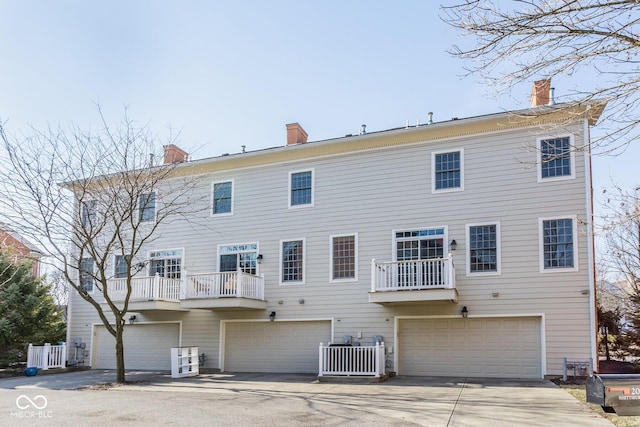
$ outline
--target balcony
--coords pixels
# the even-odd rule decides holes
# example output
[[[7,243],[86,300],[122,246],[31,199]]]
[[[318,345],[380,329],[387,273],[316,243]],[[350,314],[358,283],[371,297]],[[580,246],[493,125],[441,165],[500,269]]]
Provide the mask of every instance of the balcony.
[[[455,285],[455,269],[451,254],[446,258],[405,261],[390,261],[380,262],[373,259],[371,266],[371,290],[369,294],[369,302],[382,304],[409,303],[440,301],[446,301],[457,302],[458,294]]]
[[[178,279],[167,278],[159,276],[147,276],[143,277],[135,277],[131,278],[131,291],[128,309],[130,311],[169,310],[183,310],[180,306],[180,299],[182,280]],[[127,278],[120,278],[108,280],[108,291],[112,301],[117,303],[124,302],[127,292]]]
[[[181,307],[189,309],[266,309],[267,305],[264,296],[264,276],[258,276],[246,273],[239,270],[235,272],[221,272],[213,273],[185,274],[183,286],[183,297],[181,301]]]

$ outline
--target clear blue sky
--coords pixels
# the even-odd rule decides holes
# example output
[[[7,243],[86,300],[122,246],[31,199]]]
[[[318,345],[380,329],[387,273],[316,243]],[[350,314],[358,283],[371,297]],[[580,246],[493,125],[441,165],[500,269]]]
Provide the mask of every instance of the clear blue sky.
[[[462,78],[464,62],[448,55],[445,50],[458,41],[458,34],[440,21],[438,2],[416,1],[381,2],[324,0],[320,1],[169,1],[0,0],[0,37],[3,47],[0,71],[0,116],[11,133],[28,132],[28,124],[40,128],[50,124],[97,126],[94,102],[99,102],[110,121],[118,120],[127,104],[130,116],[141,122],[149,122],[159,136],[167,135],[170,127],[181,130],[180,144],[200,158],[241,151],[242,144],[251,150],[285,144],[285,123],[299,122],[315,141],[357,132],[363,123],[370,132],[427,120],[427,113],[432,110],[436,121],[528,107],[530,82],[517,87],[510,97],[493,98],[491,89],[472,77]],[[631,166],[640,151],[638,147],[617,158],[596,158],[596,189],[610,185],[610,177],[629,187],[640,183],[636,167]],[[555,80],[556,96],[579,84],[575,79]]]

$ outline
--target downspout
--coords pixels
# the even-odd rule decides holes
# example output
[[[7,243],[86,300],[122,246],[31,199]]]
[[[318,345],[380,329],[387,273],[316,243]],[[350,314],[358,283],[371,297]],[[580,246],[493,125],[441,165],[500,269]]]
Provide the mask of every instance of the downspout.
[[[586,180],[587,212],[588,259],[588,264],[590,269],[589,280],[589,306],[591,325],[591,355],[595,367],[595,371],[599,373],[599,360],[597,350],[598,346],[597,327],[598,323],[596,305],[596,273],[595,250],[595,234],[593,189],[592,170],[592,157],[590,134],[590,128],[588,122],[588,118],[584,118],[584,133],[586,152],[585,158]]]

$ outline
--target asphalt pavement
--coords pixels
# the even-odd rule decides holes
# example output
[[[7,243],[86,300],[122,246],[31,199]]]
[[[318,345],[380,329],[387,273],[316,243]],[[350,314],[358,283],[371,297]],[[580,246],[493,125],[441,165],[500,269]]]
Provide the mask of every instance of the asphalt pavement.
[[[611,427],[610,423],[549,381],[527,381],[426,377],[394,377],[385,382],[374,384],[331,383],[319,382],[315,375],[267,374],[202,374],[197,377],[174,379],[164,372],[129,372],[127,378],[131,384],[108,386],[116,380],[114,371],[91,370],[87,371],[41,376],[0,379],[0,425],[70,425],[119,426],[123,425],[264,426],[443,426],[554,426]]]

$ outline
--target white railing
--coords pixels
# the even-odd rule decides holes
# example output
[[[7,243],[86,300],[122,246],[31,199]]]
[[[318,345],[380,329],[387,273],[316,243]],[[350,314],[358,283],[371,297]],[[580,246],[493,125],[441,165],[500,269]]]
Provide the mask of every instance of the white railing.
[[[131,278],[131,290],[130,301],[150,301],[155,300],[174,301],[176,302],[180,300],[180,292],[182,280],[167,278],[157,275],[156,276],[136,277]],[[124,301],[127,291],[127,278],[120,278],[118,279],[110,279],[108,282],[108,293],[113,302]]]
[[[186,299],[219,298],[225,297],[246,298],[264,300],[264,275],[258,276],[242,272],[243,271],[239,270],[236,272],[223,272],[191,274],[184,274],[184,294]]]
[[[319,352],[319,376],[329,375],[338,376],[368,376],[379,377],[385,374],[385,350],[384,343],[378,343],[374,346],[332,346],[329,342],[326,346],[320,343]]]
[[[46,343],[42,346],[34,346],[29,343],[27,357],[27,367],[35,367],[43,370],[47,370],[50,368],[64,368],[66,365],[66,361],[67,353],[66,344],[57,345],[53,345]]]
[[[441,258],[421,260],[403,261],[393,261],[379,262],[372,258],[371,271],[372,280],[371,287],[371,292],[407,290],[444,289],[451,289],[455,288],[455,268],[451,254],[446,258]]]

